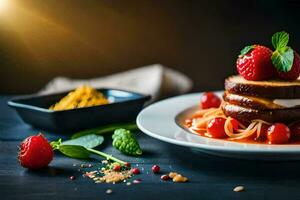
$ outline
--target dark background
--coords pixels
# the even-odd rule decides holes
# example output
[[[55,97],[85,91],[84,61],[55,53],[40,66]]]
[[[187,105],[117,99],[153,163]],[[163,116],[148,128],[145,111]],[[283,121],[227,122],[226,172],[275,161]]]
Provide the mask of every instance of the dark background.
[[[219,1],[215,0],[203,1],[166,1],[144,1],[80,0],[13,0],[0,0],[0,93],[5,94],[34,92],[40,89],[55,76],[67,76],[75,78],[89,78],[101,76],[154,63],[161,63],[166,66],[174,68],[188,75],[195,83],[194,90],[203,90],[222,89],[223,80],[226,76],[235,73],[235,60],[241,48],[248,44],[255,43],[270,45],[271,34],[280,30],[285,30],[291,34],[291,40],[290,45],[295,49],[300,49],[300,28],[299,24],[300,14],[300,1],[293,0],[283,1],[269,0]]]

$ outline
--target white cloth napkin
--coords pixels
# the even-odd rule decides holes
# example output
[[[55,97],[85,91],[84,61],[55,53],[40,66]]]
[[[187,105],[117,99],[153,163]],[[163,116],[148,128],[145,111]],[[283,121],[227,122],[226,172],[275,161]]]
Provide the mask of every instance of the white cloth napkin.
[[[73,89],[81,85],[86,84],[96,88],[106,87],[107,88],[121,89],[151,95],[153,100],[164,97],[176,95],[186,93],[191,89],[192,85],[192,81],[188,77],[181,73],[172,69],[163,66],[159,64],[155,64],[143,67],[142,67],[119,73],[103,77],[96,78],[90,79],[72,79],[64,77],[57,77],[50,81],[40,93],[45,94],[55,93],[64,91],[68,91]]]

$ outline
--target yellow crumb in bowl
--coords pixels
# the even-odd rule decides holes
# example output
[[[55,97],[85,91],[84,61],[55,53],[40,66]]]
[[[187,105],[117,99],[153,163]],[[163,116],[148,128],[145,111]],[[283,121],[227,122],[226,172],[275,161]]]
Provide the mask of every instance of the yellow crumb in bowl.
[[[78,108],[88,107],[100,105],[108,104],[109,102],[106,97],[95,89],[89,86],[85,85],[83,85],[70,92],[58,102],[50,107],[49,109],[58,111],[59,110],[66,110]]]

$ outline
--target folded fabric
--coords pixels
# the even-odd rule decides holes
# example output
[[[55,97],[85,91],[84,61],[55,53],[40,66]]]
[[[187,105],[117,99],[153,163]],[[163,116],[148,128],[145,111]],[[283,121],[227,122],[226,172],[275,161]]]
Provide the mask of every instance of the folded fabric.
[[[86,84],[96,88],[100,88],[102,87],[120,89],[151,95],[153,100],[160,98],[181,94],[188,92],[192,86],[192,81],[188,77],[181,73],[172,69],[163,66],[159,64],[156,64],[142,67],[119,73],[103,77],[96,78],[90,79],[72,79],[64,77],[57,77],[50,81],[40,93],[45,94],[55,93],[64,91],[68,91],[73,89],[81,85]]]

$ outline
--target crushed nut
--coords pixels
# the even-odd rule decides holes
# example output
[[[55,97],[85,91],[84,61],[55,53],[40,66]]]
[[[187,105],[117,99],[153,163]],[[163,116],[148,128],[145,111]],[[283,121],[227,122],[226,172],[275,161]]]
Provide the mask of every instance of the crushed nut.
[[[168,176],[169,177],[173,179],[173,182],[187,182],[188,180],[188,178],[183,176],[180,174],[176,172],[170,172]]]
[[[180,174],[176,175],[173,179],[173,182],[184,182],[188,181],[188,178],[183,176]]]
[[[169,175],[170,178],[173,178],[177,175],[179,174],[175,172],[170,172]]]

